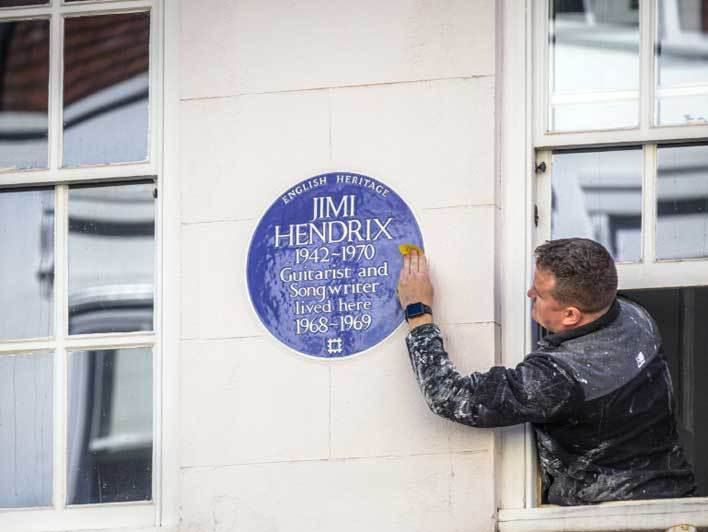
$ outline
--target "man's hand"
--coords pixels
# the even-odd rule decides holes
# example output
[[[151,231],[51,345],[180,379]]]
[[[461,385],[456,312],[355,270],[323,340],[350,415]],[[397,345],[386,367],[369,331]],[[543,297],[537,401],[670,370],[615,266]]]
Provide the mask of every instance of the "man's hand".
[[[408,254],[403,257],[403,265],[400,273],[398,287],[398,294],[401,306],[404,310],[408,304],[420,302],[432,307],[434,291],[429,276],[426,258],[424,254],[420,254],[415,250],[411,250]],[[409,320],[409,327],[412,329],[420,325],[427,323],[432,323],[432,315],[425,314]]]

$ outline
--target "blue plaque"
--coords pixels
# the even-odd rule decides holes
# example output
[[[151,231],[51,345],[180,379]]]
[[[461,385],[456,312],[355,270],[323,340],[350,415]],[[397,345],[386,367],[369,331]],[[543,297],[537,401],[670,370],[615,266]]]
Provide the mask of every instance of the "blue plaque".
[[[304,180],[283,193],[270,207],[259,222],[250,243],[247,265],[247,283],[252,305],[265,327],[280,341],[292,349],[306,355],[321,358],[343,358],[365,351],[388,337],[404,319],[396,293],[399,272],[402,262],[399,245],[409,243],[423,247],[421,233],[411,210],[392,189],[377,180],[360,174],[337,172],[320,175]]]

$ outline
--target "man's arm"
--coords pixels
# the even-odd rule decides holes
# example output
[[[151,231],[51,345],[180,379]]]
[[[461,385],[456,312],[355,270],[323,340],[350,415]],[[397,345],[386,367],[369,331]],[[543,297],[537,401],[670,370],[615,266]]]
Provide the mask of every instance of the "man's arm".
[[[570,415],[574,406],[582,400],[582,391],[567,368],[548,357],[533,354],[515,368],[494,367],[483,373],[476,372],[468,376],[462,376],[455,368],[444,349],[439,327],[431,323],[414,328],[406,339],[413,370],[424,397],[431,410],[438,415],[463,424],[480,427],[503,426],[527,422],[543,423],[561,419]]]
[[[410,331],[407,341],[411,364],[426,401],[433,412],[454,421],[480,427],[501,426],[527,422],[547,422],[569,415],[577,401],[581,400],[582,391],[573,378],[571,372],[550,358],[538,355],[528,357],[514,369],[494,367],[487,372],[463,376],[455,369],[443,347],[443,341],[438,327],[434,325],[432,316],[427,314],[409,320]],[[413,250],[404,259],[398,286],[398,295],[403,308],[412,303],[420,302],[433,306],[433,288],[429,275],[426,257]]]

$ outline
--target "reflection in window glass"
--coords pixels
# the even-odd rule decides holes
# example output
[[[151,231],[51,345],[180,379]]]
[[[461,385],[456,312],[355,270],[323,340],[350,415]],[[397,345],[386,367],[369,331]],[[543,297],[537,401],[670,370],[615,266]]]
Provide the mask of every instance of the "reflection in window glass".
[[[54,259],[54,189],[11,190],[0,190],[0,307],[2,314],[0,321],[0,339],[14,339],[46,337],[52,335],[53,319],[52,315]]]
[[[104,186],[76,186],[69,189],[69,334],[79,334],[152,330],[153,324],[154,232],[155,212],[152,182]]]
[[[0,8],[12,7],[16,7],[36,5],[41,5],[48,4],[50,0],[0,0]]]
[[[658,45],[656,49],[657,86],[656,91],[656,124],[661,125],[695,125],[708,124],[708,1],[663,1],[658,3]]]
[[[577,1],[569,0],[550,0],[550,67],[549,130],[554,131],[572,131],[623,128],[637,126],[639,121],[639,8],[631,2],[618,2],[614,0]]]
[[[50,506],[52,502],[53,464],[53,430],[52,425],[53,399],[53,359],[51,353],[14,355],[0,354],[0,508]]]
[[[48,163],[48,102],[49,70],[49,21],[45,20],[6,21],[0,24],[0,171],[13,169],[46,168]]]
[[[642,156],[642,149],[558,152],[553,154],[552,171],[552,213],[551,228],[552,238],[583,237],[595,240],[603,244],[617,261],[638,261],[641,257]]]
[[[69,364],[69,423],[68,427],[69,457],[67,496],[67,504],[101,503],[150,500],[152,495],[152,356],[150,348],[136,349],[121,349],[71,353]]]
[[[708,257],[708,145],[698,146],[661,146],[658,150],[657,213],[657,234],[656,253],[658,259],[693,258]]]
[[[149,12],[97,16],[73,17],[65,19],[64,77],[64,166],[96,165],[147,160],[148,153],[149,41]]]

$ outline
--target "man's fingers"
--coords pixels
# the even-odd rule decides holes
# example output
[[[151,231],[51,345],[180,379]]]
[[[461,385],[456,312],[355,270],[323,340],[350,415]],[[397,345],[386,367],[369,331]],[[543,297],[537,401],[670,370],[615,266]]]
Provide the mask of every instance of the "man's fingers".
[[[410,270],[412,274],[417,273],[419,270],[419,256],[417,250],[411,250],[409,254],[410,258]]]
[[[427,273],[428,271],[428,267],[426,255],[422,254],[419,257],[419,262],[418,266],[420,274],[421,273]]]
[[[406,277],[410,274],[410,257],[407,255],[403,257],[403,265],[400,272],[400,279],[404,279]]]

